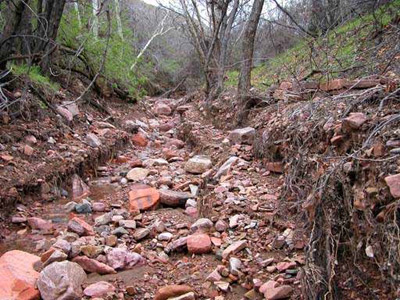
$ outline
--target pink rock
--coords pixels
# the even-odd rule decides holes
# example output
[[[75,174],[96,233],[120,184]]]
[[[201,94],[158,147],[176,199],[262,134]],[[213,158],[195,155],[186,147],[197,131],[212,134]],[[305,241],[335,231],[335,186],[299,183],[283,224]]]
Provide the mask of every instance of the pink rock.
[[[34,300],[39,299],[39,292],[35,287],[35,283],[40,274],[34,270],[34,264],[41,260],[39,257],[19,250],[13,250],[2,255],[0,259],[0,299]]]
[[[215,225],[215,229],[219,232],[221,232],[225,231],[228,227],[227,223],[222,220],[218,220]]]
[[[85,256],[78,256],[80,257],[75,257],[72,261],[78,264],[86,271],[92,273],[97,273],[102,275],[105,274],[115,274],[116,272],[113,268],[109,266],[94,259],[91,259]]]
[[[237,241],[232,244],[223,251],[222,256],[225,260],[230,254],[234,254],[244,249],[247,245],[247,241],[245,240],[239,240],[241,241]]]
[[[178,149],[184,148],[185,144],[182,140],[176,139],[171,139],[167,142],[166,146],[169,148],[173,146],[177,148]]]
[[[259,289],[260,293],[265,294],[268,289],[272,289],[278,286],[278,282],[271,280],[268,281],[261,285],[261,287]]]
[[[360,112],[355,112],[357,113],[350,113],[349,117],[348,117],[343,120],[343,124],[353,129],[357,129],[361,127],[368,119],[366,115],[365,114]]]
[[[385,177],[385,181],[388,186],[390,190],[391,195],[395,198],[400,198],[400,174],[395,174],[397,175],[393,175]]]
[[[77,217],[75,217],[69,221],[68,224],[68,230],[76,233],[81,236],[87,235],[91,236],[95,235],[95,233],[92,227],[93,226],[91,226],[83,220]]]
[[[67,109],[61,106],[57,106],[56,109],[59,114],[67,120],[67,121],[72,122],[73,118],[73,114]]]
[[[100,202],[95,202],[92,204],[92,208],[94,212],[104,212],[106,209],[106,205],[104,203]]]
[[[211,241],[214,246],[219,247],[222,245],[222,240],[219,238],[215,237],[211,237]]]
[[[186,214],[191,217],[195,218],[198,217],[198,211],[196,207],[187,207],[185,210],[185,214]]]
[[[278,287],[270,289],[269,289],[264,293],[265,299],[270,300],[275,300],[288,298],[292,293],[293,292],[293,288],[291,286],[287,285],[283,285]]]
[[[189,253],[200,254],[202,254],[207,253],[211,251],[211,242],[210,237],[206,234],[196,234],[188,236],[187,242],[187,246]]]
[[[72,198],[74,201],[82,199],[90,195],[90,190],[89,188],[77,174],[74,174],[72,177]]]
[[[183,249],[187,248],[187,241],[188,237],[183,237],[168,244],[166,248],[165,247],[165,252],[168,253],[178,251],[176,252],[180,251],[185,250]]]
[[[295,268],[297,264],[295,263],[297,262],[282,262],[278,263],[276,267],[277,267],[278,271],[281,272],[286,271],[284,270]]]
[[[211,273],[210,273],[206,279],[206,280],[212,282],[219,281],[223,278],[222,277],[219,273],[218,268],[217,268]]]
[[[89,286],[85,288],[84,293],[86,296],[91,297],[101,297],[107,295],[107,293],[111,293],[115,291],[115,287],[111,284],[107,282],[103,281],[101,281],[90,285]]]
[[[135,266],[144,263],[144,259],[140,254],[133,252],[129,252],[128,250],[120,248],[114,248],[108,252],[106,256],[107,258],[107,264],[111,266],[113,268],[117,270],[127,269],[131,269]]]
[[[27,219],[29,225],[32,229],[39,230],[47,232],[51,232],[53,228],[53,226],[51,222],[44,220],[40,218],[34,217],[32,217]]]
[[[159,116],[162,115],[167,115],[167,116],[171,114],[172,112],[171,108],[167,105],[164,103],[156,103],[155,107],[154,108],[154,113]]]

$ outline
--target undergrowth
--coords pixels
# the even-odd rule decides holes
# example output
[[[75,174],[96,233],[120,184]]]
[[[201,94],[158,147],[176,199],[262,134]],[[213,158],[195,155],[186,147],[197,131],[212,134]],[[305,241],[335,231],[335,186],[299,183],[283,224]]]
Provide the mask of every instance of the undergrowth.
[[[375,38],[390,26],[391,21],[396,19],[400,10],[400,0],[396,0],[383,6],[373,14],[364,15],[349,21],[329,32],[326,36],[322,36],[316,39],[305,39],[299,42],[293,47],[277,55],[269,60],[265,63],[254,68],[252,72],[252,85],[261,91],[265,91],[270,86],[288,78],[301,78],[307,75],[314,70],[321,71],[313,78],[322,81],[339,77],[344,73],[352,71],[349,77],[354,77],[372,74],[377,71],[376,65],[372,61],[378,54],[383,56],[377,47]],[[238,75],[238,70],[231,70],[227,75],[226,86],[233,87],[237,85]]]
[[[58,91],[60,88],[59,84],[53,81],[48,77],[42,74],[41,70],[39,66],[29,66],[26,64],[13,64],[11,68],[12,71],[14,75],[19,76],[27,76],[28,79],[33,83],[39,86],[46,87],[44,88],[49,88],[54,91]]]

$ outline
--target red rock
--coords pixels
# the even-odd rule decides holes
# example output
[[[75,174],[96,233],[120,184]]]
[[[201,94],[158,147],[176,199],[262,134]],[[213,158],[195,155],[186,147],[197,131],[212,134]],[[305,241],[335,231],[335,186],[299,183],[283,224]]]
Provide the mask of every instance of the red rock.
[[[97,273],[102,275],[105,274],[113,274],[117,273],[114,269],[109,266],[94,259],[91,259],[85,256],[78,256],[80,257],[75,257],[72,261],[78,264],[86,271],[92,273]]]
[[[83,220],[77,217],[73,217],[68,223],[68,230],[76,233],[81,236],[83,236],[87,235],[91,236],[95,235],[95,233],[92,226],[91,226]]]
[[[162,124],[160,124],[159,127],[158,127],[161,132],[166,132],[170,130],[175,127],[174,123],[170,122]]]
[[[158,116],[165,115],[169,116],[172,112],[171,108],[166,104],[164,103],[157,103],[154,108],[154,113]]]
[[[115,291],[115,287],[111,284],[105,281],[99,281],[86,287],[84,291],[84,294],[89,297],[99,297],[106,296],[108,292],[109,294],[111,291],[111,293]]]
[[[24,154],[29,156],[33,155],[34,151],[34,150],[31,146],[27,145],[26,144],[23,148],[23,150]]]
[[[35,284],[40,274],[34,270],[34,266],[40,259],[39,257],[19,250],[14,250],[5,253],[4,255],[0,257],[0,299],[9,300],[35,300],[40,298],[39,291],[35,288]]]
[[[129,193],[129,197],[130,211],[133,212],[148,210],[155,207],[159,203],[160,195],[158,191],[152,187],[141,184],[136,184],[132,186],[132,190]]]
[[[283,285],[275,288],[269,289],[264,293],[265,298],[268,300],[275,300],[288,298],[293,292],[293,288],[291,286],[287,285]]]
[[[266,163],[265,167],[268,171],[276,173],[283,173],[283,164],[280,162],[270,162]]]
[[[179,157],[179,152],[174,150],[168,149],[163,149],[163,154],[165,158],[166,159],[168,160],[174,157]]]
[[[27,219],[29,225],[32,229],[36,230],[40,230],[48,233],[52,231],[53,227],[53,225],[51,222],[44,220],[40,218],[34,217],[32,217]]]
[[[214,246],[219,247],[222,245],[222,240],[219,238],[215,237],[211,237],[211,241]]]
[[[169,298],[180,296],[193,291],[193,288],[189,286],[185,285],[170,285],[163,287],[158,290],[154,298],[154,300],[166,300]]]
[[[360,80],[356,80],[348,81],[346,84],[346,88],[364,89],[374,87],[381,83],[379,79],[358,79]]]
[[[380,157],[384,155],[385,153],[385,145],[384,147],[383,143],[378,142],[373,145],[373,153],[374,157]]]
[[[188,252],[191,253],[198,254],[202,254],[207,253],[211,251],[211,241],[210,237],[206,234],[196,234],[188,236],[187,243]]]
[[[148,143],[148,141],[141,133],[137,133],[133,135],[131,139],[134,145],[142,147],[146,147]]]
[[[363,113],[358,112],[356,113],[350,113],[349,117],[345,118],[343,121],[343,125],[351,129],[358,129],[368,120],[367,116]]]
[[[391,194],[395,199],[400,198],[400,174],[395,174],[397,175],[393,175],[385,177],[385,181],[387,185],[389,188]]]

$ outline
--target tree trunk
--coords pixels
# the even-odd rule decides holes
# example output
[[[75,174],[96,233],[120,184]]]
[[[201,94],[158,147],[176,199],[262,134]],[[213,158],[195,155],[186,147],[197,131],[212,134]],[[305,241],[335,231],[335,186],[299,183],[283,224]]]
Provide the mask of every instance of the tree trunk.
[[[120,37],[122,40],[124,39],[123,32],[121,17],[121,12],[119,0],[115,0],[115,13],[117,21],[117,25],[118,33]]]
[[[59,27],[63,12],[66,0],[47,0],[45,5],[44,12],[44,18],[45,16],[47,26],[41,25],[39,32],[41,33],[38,35],[44,39],[44,41],[40,42],[36,52],[43,51],[44,53],[40,64],[43,72],[48,73],[50,69],[51,54],[55,50],[56,46],[55,42],[58,32]]]
[[[96,39],[97,38],[98,38],[99,33],[99,29],[98,16],[97,15],[99,7],[98,6],[98,0],[92,0],[92,4],[93,22],[93,33]]]
[[[219,62],[218,60],[218,65],[217,92],[216,90],[217,95],[223,91],[224,85],[224,81],[226,65],[226,61],[228,56],[228,48],[232,29],[233,23],[236,17],[237,12],[239,5],[239,0],[234,0],[234,4],[227,20],[223,24],[221,31],[221,36],[220,40],[221,44]]]
[[[264,4],[264,0],[255,0],[252,9],[250,16],[245,28],[244,33],[242,46],[241,65],[238,86],[238,94],[240,98],[243,104],[246,100],[251,87],[251,73],[253,62],[254,44],[258,25],[262,9]]]
[[[29,3],[29,0],[21,1],[23,0],[14,1],[6,1],[6,13],[4,14],[5,18],[5,24],[3,30],[2,35],[0,35],[0,70],[5,70],[7,66],[7,62],[11,55],[16,52],[16,38],[12,36],[20,35],[20,31],[26,29],[24,25],[24,17],[27,13],[24,11],[28,10],[27,5],[25,5]],[[28,22],[30,23],[30,19]]]

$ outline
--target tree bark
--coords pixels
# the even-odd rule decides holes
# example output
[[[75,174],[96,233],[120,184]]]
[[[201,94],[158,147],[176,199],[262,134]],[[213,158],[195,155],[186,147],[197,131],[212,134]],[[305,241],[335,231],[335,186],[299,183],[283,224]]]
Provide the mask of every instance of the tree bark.
[[[246,25],[244,32],[242,47],[241,63],[241,67],[239,76],[238,89],[238,95],[242,103],[245,103],[246,100],[251,87],[251,73],[253,62],[254,44],[258,25],[260,18],[261,12],[264,4],[264,0],[255,0],[252,8],[251,13]]]
[[[15,1],[7,0],[6,3],[5,24],[2,34],[0,37],[0,71],[6,69],[7,65],[7,60],[10,56],[16,52],[16,36],[21,34],[20,30],[25,30],[26,28],[24,25],[24,16],[26,16],[26,10],[28,10],[26,4],[28,4],[30,0],[25,0],[25,4],[22,0]],[[30,20],[27,21],[30,23]]]
[[[117,20],[117,25],[118,33],[120,37],[122,40],[124,39],[123,32],[121,17],[121,10],[119,0],[115,0],[115,13]]]

